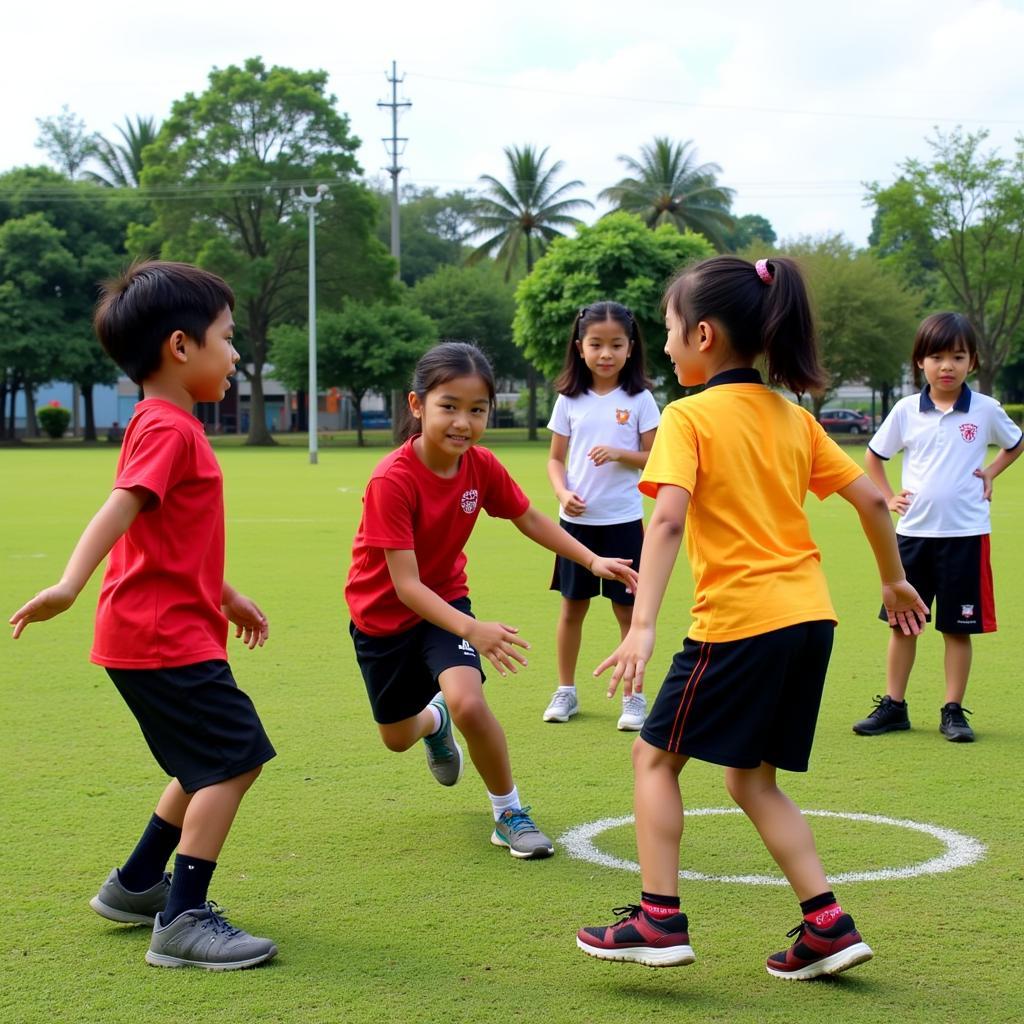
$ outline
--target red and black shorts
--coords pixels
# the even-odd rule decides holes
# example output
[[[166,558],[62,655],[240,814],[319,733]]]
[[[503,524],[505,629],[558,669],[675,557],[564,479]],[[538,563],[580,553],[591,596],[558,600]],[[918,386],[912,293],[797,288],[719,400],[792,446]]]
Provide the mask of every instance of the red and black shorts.
[[[898,535],[899,552],[908,580],[929,607],[935,605],[935,629],[945,634],[975,634],[995,632],[997,628],[990,554],[990,534],[973,536],[929,538]],[[879,618],[888,621],[884,606]]]
[[[755,769],[764,762],[789,771],[807,771],[834,634],[834,622],[827,620],[797,624],[743,639],[723,642],[700,642],[688,638],[674,660],[640,735],[647,743],[667,751],[734,768]]]

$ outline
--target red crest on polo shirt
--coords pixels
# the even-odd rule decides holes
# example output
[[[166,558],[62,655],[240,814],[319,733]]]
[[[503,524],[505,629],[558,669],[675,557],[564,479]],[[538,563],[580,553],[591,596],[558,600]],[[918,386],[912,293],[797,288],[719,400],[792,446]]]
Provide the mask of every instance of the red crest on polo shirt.
[[[977,425],[970,423],[962,423],[959,428],[961,434],[965,441],[969,442],[973,442],[977,435],[978,429]]]

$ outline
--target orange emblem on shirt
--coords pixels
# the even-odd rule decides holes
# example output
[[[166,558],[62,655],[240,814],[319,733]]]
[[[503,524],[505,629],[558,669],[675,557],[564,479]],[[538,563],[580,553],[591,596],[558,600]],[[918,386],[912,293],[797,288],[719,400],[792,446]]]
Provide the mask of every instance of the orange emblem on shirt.
[[[630,410],[628,409],[616,409],[615,411],[617,423],[621,425],[627,424],[629,420]]]

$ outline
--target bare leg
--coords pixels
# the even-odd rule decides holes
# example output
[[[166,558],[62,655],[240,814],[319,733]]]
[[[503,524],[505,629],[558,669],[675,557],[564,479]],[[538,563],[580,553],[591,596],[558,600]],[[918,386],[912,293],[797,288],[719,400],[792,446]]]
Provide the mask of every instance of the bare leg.
[[[945,645],[944,663],[945,673],[945,702],[962,704],[968,681],[972,660],[972,641],[970,635],[960,634],[943,634]]]
[[[165,789],[155,809],[155,813],[167,823],[180,829],[183,824],[186,812],[193,796],[184,791],[177,779],[172,779]]]
[[[763,763],[759,768],[748,770],[727,768],[725,774],[726,785],[731,797],[754,824],[770,854],[783,872],[801,903],[830,889],[817,853],[812,832],[800,810],[777,786],[775,766]]]
[[[481,675],[476,668],[456,667],[443,671],[438,679],[453,721],[466,740],[470,756],[489,793],[496,795],[509,794],[514,787],[505,733],[485,700]]]
[[[241,801],[248,789],[261,772],[261,766],[239,776],[196,791],[191,797],[185,813],[182,828],[182,836],[178,849],[180,854],[209,861],[216,861],[232,824]]]
[[[394,752],[402,752],[411,748],[420,740],[434,732],[436,728],[433,712],[426,707],[416,715],[394,723],[384,724],[378,724],[378,729],[382,740],[387,748]]]
[[[891,629],[887,659],[887,682],[886,689],[887,695],[896,701],[904,701],[910,675],[916,655],[916,636],[906,636],[898,629]]]
[[[557,669],[560,686],[575,686],[575,674],[582,638],[582,626],[590,605],[590,600],[575,600],[564,598],[556,629]]]
[[[633,746],[635,827],[643,890],[666,896],[678,896],[679,858],[684,816],[678,777],[688,759],[653,746],[638,737]]]
[[[612,608],[620,629],[620,639],[625,639],[631,625],[633,606],[620,604],[612,601]]]

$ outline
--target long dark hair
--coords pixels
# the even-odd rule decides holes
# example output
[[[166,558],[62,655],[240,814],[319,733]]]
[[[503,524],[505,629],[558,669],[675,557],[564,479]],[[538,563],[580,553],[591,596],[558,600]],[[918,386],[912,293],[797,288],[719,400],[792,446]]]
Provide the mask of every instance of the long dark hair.
[[[914,341],[912,353],[913,376],[916,386],[921,387],[923,382],[923,374],[919,364],[928,356],[937,354],[944,351],[966,351],[970,357],[973,370],[977,362],[978,345],[975,330],[969,319],[965,315],[955,312],[941,312],[926,317],[919,326]]]
[[[496,401],[496,389],[493,371],[487,358],[481,350],[472,344],[461,342],[442,342],[429,350],[417,362],[409,388],[423,404],[428,393],[450,381],[460,377],[477,376],[482,379],[488,391],[489,402],[492,410]],[[420,423],[406,407],[399,437],[404,441],[420,431]]]
[[[787,388],[797,394],[822,388],[828,380],[819,360],[814,323],[805,283],[797,264],[787,257],[758,261],[757,266],[738,257],[724,255],[711,258],[683,271],[668,285],[663,303],[678,316],[686,329],[703,320],[716,320],[725,330],[729,344],[739,357],[752,360],[761,354],[766,357],[768,383]]]
[[[581,308],[575,316],[565,354],[563,367],[553,386],[557,392],[568,397],[576,397],[591,388],[593,384],[593,375],[582,356],[579,345],[591,325],[605,322],[610,319],[620,324],[631,344],[630,353],[619,375],[618,385],[630,396],[651,388],[652,384],[646,373],[644,346],[639,326],[632,312],[624,305],[611,301],[600,301]]]

